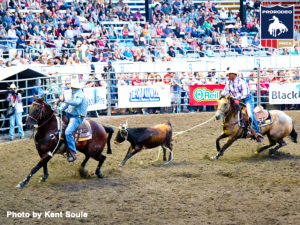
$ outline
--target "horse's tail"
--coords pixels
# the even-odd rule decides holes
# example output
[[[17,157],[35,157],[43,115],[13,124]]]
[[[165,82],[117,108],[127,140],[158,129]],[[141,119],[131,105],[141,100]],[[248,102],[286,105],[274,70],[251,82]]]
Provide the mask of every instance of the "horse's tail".
[[[111,148],[110,141],[112,137],[112,135],[114,132],[113,128],[111,127],[104,126],[102,125],[104,128],[106,132],[107,134],[108,132],[107,147],[107,154],[112,154]]]
[[[297,135],[298,137],[297,131],[296,133],[294,126],[294,122],[293,125],[293,129],[291,133],[289,134],[291,138],[292,142],[297,143]]]

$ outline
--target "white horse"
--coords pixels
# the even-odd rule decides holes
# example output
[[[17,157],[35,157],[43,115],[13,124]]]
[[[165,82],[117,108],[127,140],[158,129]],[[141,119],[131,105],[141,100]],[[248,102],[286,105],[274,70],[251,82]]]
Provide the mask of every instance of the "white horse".
[[[274,22],[269,25],[269,29],[268,30],[270,34],[271,35],[275,37],[280,35],[280,34],[288,31],[287,27],[280,21],[279,20],[276,16],[274,16],[272,17],[274,18],[269,20],[274,20]],[[277,34],[277,30],[279,30],[280,31],[278,35]]]

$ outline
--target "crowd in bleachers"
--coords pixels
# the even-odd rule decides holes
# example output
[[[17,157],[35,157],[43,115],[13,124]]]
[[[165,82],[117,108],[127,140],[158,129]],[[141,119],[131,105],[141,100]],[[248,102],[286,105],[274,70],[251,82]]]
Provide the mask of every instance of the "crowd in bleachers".
[[[271,49],[261,49],[259,37],[259,12],[260,0],[248,1],[246,23],[241,24],[240,13],[235,14],[230,10],[222,8],[218,11],[216,3],[209,0],[200,4],[192,1],[172,0],[163,1],[153,0],[151,5],[152,11],[152,18],[147,22],[145,16],[140,7],[132,8],[120,0],[116,2],[108,1],[89,1],[85,2],[74,0],[70,4],[61,0],[27,1],[4,0],[0,7],[1,23],[0,28],[0,46],[16,47],[20,52],[15,54],[8,64],[17,65],[39,64],[48,65],[69,65],[94,62],[100,62],[126,60],[143,62],[170,61],[191,55],[195,58],[221,56],[263,54],[261,55],[291,54],[295,55],[300,54],[296,46],[292,49],[286,49],[279,53]]]

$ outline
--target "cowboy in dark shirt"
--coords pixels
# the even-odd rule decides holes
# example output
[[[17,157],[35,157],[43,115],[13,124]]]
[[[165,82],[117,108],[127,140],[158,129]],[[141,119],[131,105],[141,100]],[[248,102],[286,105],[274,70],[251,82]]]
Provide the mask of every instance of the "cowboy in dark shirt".
[[[175,58],[176,56],[174,51],[172,50],[174,49],[172,45],[171,47],[170,45],[169,50],[167,53],[170,57]]]

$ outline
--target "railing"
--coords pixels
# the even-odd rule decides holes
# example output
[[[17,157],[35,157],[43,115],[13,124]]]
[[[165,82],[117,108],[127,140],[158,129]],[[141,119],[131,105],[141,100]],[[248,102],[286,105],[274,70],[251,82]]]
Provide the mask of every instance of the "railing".
[[[28,103],[28,99],[32,97],[32,89],[37,87],[32,85],[32,82],[38,79],[42,81],[42,85],[36,86],[45,90],[50,86],[56,86],[60,89],[63,90],[66,84],[73,79],[79,79],[81,83],[91,82],[95,83],[101,81],[107,92],[106,96],[107,106],[105,110],[107,115],[110,116],[112,109],[118,109],[118,87],[115,83],[121,80],[117,78],[120,75],[116,72],[112,72],[108,73],[103,72],[99,73],[95,73],[93,79],[89,79],[89,73],[75,74],[60,74],[49,77],[39,77],[35,78],[0,81],[0,85],[2,83],[9,84],[13,82],[23,91],[22,97],[24,112],[22,116],[24,120],[28,115],[28,109],[30,106]],[[197,84],[202,84],[203,82],[210,83],[222,83],[226,82],[227,78],[221,77],[219,76],[226,71],[212,71],[217,73],[212,77],[202,77],[202,75],[196,78],[192,77],[182,77],[182,73],[192,72],[188,70],[179,70],[175,71],[159,71],[154,74],[160,74],[161,81],[164,81],[164,76],[167,72],[170,74],[175,73],[176,77],[171,78],[183,86],[176,91],[172,91],[174,86],[171,84],[171,95],[176,96],[170,99],[171,110],[175,109],[177,113],[181,112],[187,108],[190,111],[196,108],[189,106],[189,85],[184,84],[182,81],[189,79],[194,79]],[[267,104],[266,96],[261,96],[260,89],[262,75],[261,77],[260,71],[256,70],[257,74],[257,82],[250,82],[249,87],[253,92],[258,91],[256,96],[254,92],[256,105]],[[119,74],[126,74],[130,77],[124,79],[122,79],[131,84],[132,80],[140,79],[144,85],[153,80],[159,80],[156,78],[150,78],[145,76],[149,73],[131,72],[124,72]],[[6,109],[2,106],[6,101],[3,97],[7,95],[7,90],[0,90],[0,97],[1,95],[0,104],[2,107],[0,110],[0,114],[5,113]],[[241,70],[240,72],[244,74],[243,79],[252,79],[254,78],[247,75],[254,70]],[[0,119],[0,131],[7,130],[9,127],[1,128],[2,125],[10,119],[6,118],[4,119]],[[132,78],[131,76],[137,73],[140,74],[140,78]],[[214,107],[208,107],[208,111],[213,110]],[[211,70],[207,71],[203,70],[201,73],[211,72]],[[159,107],[164,109],[158,111],[168,110],[163,107]],[[93,113],[98,116],[98,111]],[[209,81],[214,78],[215,82]],[[194,72],[199,72],[199,70],[194,70]],[[203,110],[203,106],[198,109]],[[83,88],[91,88],[86,86]]]

